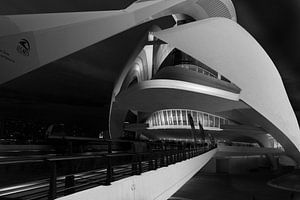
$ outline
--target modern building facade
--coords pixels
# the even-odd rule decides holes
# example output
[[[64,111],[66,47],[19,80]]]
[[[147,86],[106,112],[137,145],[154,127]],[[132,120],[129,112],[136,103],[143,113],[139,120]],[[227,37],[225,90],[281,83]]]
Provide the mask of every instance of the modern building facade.
[[[97,123],[97,130],[108,130],[107,139],[123,139],[130,135],[139,140],[160,141],[183,141],[191,143],[204,140],[201,134],[204,131],[219,141],[231,141],[241,144],[255,143],[259,147],[280,149],[287,156],[293,160],[293,167],[300,167],[300,132],[297,119],[288,97],[280,74],[269,56],[255,39],[243,28],[238,23],[235,9],[231,0],[139,0],[120,10],[105,11],[11,15],[0,16],[0,35],[0,94],[4,94],[1,103],[3,118],[9,117],[39,119],[51,122],[55,119],[66,118],[73,122],[82,120],[88,124]],[[276,158],[266,151],[271,160]],[[59,114],[63,109],[65,114]]]

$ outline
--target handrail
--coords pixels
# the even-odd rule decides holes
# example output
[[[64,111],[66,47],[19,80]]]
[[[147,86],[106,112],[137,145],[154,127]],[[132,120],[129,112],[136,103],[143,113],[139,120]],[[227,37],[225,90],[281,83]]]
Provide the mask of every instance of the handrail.
[[[0,190],[0,197],[8,197],[13,194],[21,196],[31,196],[30,199],[38,199],[46,197],[51,200],[61,196],[67,195],[81,190],[99,185],[110,185],[113,181],[132,175],[138,175],[146,171],[154,170],[160,167],[164,167],[199,155],[217,147],[212,145],[208,147],[200,144],[193,146],[183,143],[173,143],[159,143],[161,148],[157,151],[139,152],[108,153],[101,155],[74,155],[54,157],[36,160],[27,160],[4,162],[0,162],[0,165],[13,164],[17,165],[26,163],[39,162],[45,166],[45,163],[50,173],[48,179],[43,180],[47,186],[43,187],[39,190],[37,190],[26,188],[26,192],[20,192],[17,188],[16,190],[10,189],[10,195],[2,195],[6,193]],[[73,161],[84,162],[88,159],[93,159],[94,162],[100,162],[102,166],[98,166],[94,169],[93,167],[87,167],[85,172],[69,170],[71,172],[62,174],[60,167],[64,162],[75,162]],[[39,181],[36,186],[37,187],[42,183]],[[108,142],[112,143],[113,141]]]

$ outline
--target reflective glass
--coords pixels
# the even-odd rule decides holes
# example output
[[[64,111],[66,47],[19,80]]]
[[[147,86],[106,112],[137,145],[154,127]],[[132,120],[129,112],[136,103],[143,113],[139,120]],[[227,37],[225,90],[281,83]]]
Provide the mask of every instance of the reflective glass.
[[[215,117],[215,127],[219,128],[219,117]]]
[[[160,123],[158,123],[160,127],[162,125],[161,112],[158,112],[157,114],[158,118],[158,122]]]
[[[214,116],[210,115],[209,118],[209,125],[210,127],[214,127]]]
[[[182,121],[182,116],[180,110],[175,111],[177,112],[178,124],[178,125],[182,125],[183,124]]]
[[[164,125],[168,125],[167,112],[165,111],[163,111],[164,121]]]
[[[191,111],[187,110],[187,121],[188,125],[190,125],[189,118],[188,116],[192,114]]]
[[[169,110],[167,111],[168,115],[168,123],[169,125],[173,125],[172,116],[171,111]]]
[[[174,110],[172,110],[173,124],[176,125],[177,125],[177,120],[176,111]]]
[[[160,120],[160,125],[164,125],[164,123],[163,112],[161,111],[159,112]]]
[[[201,124],[203,127],[203,114],[200,112],[198,112],[198,117]]]
[[[208,127],[209,126],[208,119],[208,114],[205,113],[204,116],[204,123],[203,123],[205,127]]]
[[[220,128],[222,124],[223,125],[225,124],[229,124],[229,120],[216,116],[205,113],[198,111],[184,110],[176,109],[172,110],[171,109],[167,110],[164,110],[158,111],[152,114],[146,122],[147,123],[149,124],[149,127],[157,126],[172,125],[177,125],[190,126],[188,118],[189,113],[190,114],[194,123],[194,125],[198,127],[200,122],[203,127],[213,127]]]
[[[194,123],[195,126],[198,125],[197,116],[197,112],[193,111],[192,114],[192,116]]]
[[[157,126],[156,125],[155,113],[154,113],[151,118],[152,118],[153,122],[153,126]]]
[[[222,118],[220,118],[220,125],[224,125],[224,119]]]
[[[183,125],[187,125],[188,124],[187,119],[187,115],[186,110],[183,110],[182,113]]]

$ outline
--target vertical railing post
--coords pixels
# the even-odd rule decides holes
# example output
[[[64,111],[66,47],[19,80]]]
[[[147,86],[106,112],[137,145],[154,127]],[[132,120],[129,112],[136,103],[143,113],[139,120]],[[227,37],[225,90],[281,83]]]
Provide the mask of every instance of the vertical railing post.
[[[149,167],[148,168],[149,171],[154,169],[153,161],[152,156],[148,162]]]
[[[104,184],[109,185],[110,185],[112,180],[112,176],[113,170],[112,165],[111,158],[108,154],[106,157],[107,163],[106,178],[106,183]]]
[[[49,162],[50,168],[50,174],[51,172],[50,176],[49,191],[49,200],[52,200],[56,198],[56,193],[57,189],[56,185],[57,173],[56,163],[55,161],[51,161]]]
[[[172,164],[176,163],[173,161],[175,160],[174,157],[174,150],[172,148],[170,155],[170,163]]]
[[[164,154],[162,151],[160,154],[160,167],[163,167],[164,165]]]
[[[136,175],[137,173],[137,154],[135,154],[133,155],[132,164],[132,175]]]
[[[138,156],[138,174],[140,175],[142,172],[142,155],[140,154],[136,155]]]
[[[165,151],[165,157],[166,159],[165,166],[168,166],[169,164],[169,150],[167,151]]]
[[[108,147],[108,154],[111,154],[112,152],[112,141],[108,141],[108,145],[107,143]]]
[[[65,193],[66,195],[74,193],[75,191],[73,187],[75,186],[75,182],[74,175],[69,175],[65,177],[65,190],[66,188]]]
[[[154,169],[157,169],[158,167],[158,155],[160,154],[155,153],[155,164]]]

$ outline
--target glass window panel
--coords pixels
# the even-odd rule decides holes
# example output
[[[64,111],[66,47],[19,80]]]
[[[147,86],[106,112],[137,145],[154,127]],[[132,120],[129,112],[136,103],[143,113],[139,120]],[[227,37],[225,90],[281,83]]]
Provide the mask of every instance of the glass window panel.
[[[178,124],[178,125],[182,125],[182,116],[180,110],[175,111],[177,112]]]
[[[209,118],[209,125],[210,127],[214,127],[214,116],[210,115]]]
[[[190,125],[189,121],[189,117],[188,116],[191,115],[191,111],[188,110],[187,112],[187,124]]]
[[[192,71],[197,71],[197,67],[192,65],[190,67],[191,72]]]
[[[167,111],[168,115],[168,123],[169,125],[173,125],[172,114],[170,110]]]
[[[220,125],[223,125],[224,123],[224,119],[222,118],[220,118]]]
[[[197,112],[193,111],[192,114],[193,119],[195,127],[197,124],[198,126],[197,116]]]
[[[187,119],[186,114],[187,116],[186,110],[183,110],[182,113],[183,125],[187,125],[188,123],[187,124]]]
[[[153,126],[156,126],[155,113],[154,113],[151,118],[152,118],[153,124]]]
[[[160,124],[163,125],[164,125],[164,120],[163,111],[161,111],[159,112],[160,118]]]
[[[209,126],[208,123],[209,125],[208,120],[208,114],[204,114],[204,123],[203,123],[205,127],[208,127]]]
[[[198,117],[201,124],[203,127],[203,114],[200,112],[198,112]]]
[[[215,127],[219,128],[220,127],[219,124],[220,126],[219,121],[219,117],[215,117]]]
[[[166,111],[163,111],[164,121],[164,125],[168,125],[168,122],[167,115]]]
[[[158,122],[160,123],[158,123],[160,127],[162,124],[161,113],[159,111],[157,114],[158,118]]]
[[[177,125],[177,121],[176,110],[172,110],[173,124],[176,125]]]
[[[160,120],[162,121],[160,121],[162,126],[163,124],[164,126],[164,120],[163,111],[160,111],[159,116],[160,114]]]

